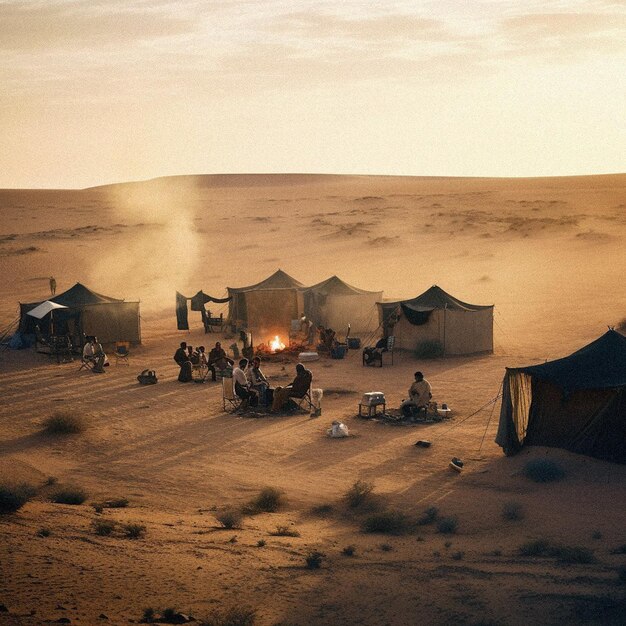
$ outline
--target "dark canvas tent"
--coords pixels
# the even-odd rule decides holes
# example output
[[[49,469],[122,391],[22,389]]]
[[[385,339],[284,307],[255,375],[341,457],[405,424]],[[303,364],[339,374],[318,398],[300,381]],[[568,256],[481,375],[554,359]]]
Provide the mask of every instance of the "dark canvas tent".
[[[227,287],[228,295],[231,299],[229,306],[229,320],[232,326],[256,331],[259,340],[263,341],[276,334],[287,336],[290,329],[292,320],[297,320],[304,311],[304,304],[303,297],[304,285],[280,269],[261,282],[245,287],[235,288]]]
[[[328,279],[306,289],[304,293],[304,310],[307,317],[317,324],[343,331],[350,324],[352,333],[372,333],[378,326],[378,317],[376,307],[376,303],[382,299],[382,291],[367,291],[351,286],[336,276],[332,276]]]
[[[96,293],[80,283],[76,283],[72,288],[49,299],[49,301],[67,307],[62,309],[55,309],[48,315],[39,320],[26,314],[42,303],[20,303],[20,332],[34,335],[35,325],[39,325],[43,335],[71,333],[73,345],[82,345],[84,335],[96,335],[102,343],[111,343],[117,341],[128,341],[134,343],[141,343],[139,302],[128,302]]]
[[[393,334],[396,338],[395,346],[400,349],[415,350],[422,344],[428,342],[438,342],[445,355],[464,355],[493,351],[493,305],[473,305],[459,300],[435,285],[420,295],[410,300],[378,303],[380,323],[386,335]]]
[[[537,445],[563,448],[571,451],[626,464],[626,337],[611,329],[601,337],[567,357],[535,366],[519,368],[507,368],[503,385],[503,395],[499,426],[496,441],[507,454],[515,453],[525,445]]]

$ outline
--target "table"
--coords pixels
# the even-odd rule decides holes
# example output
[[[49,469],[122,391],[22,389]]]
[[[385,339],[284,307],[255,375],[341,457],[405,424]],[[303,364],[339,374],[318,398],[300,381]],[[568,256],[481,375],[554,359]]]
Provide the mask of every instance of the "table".
[[[371,417],[377,415],[377,407],[382,407],[382,414],[384,414],[386,410],[386,403],[382,403],[372,404],[371,405],[359,403],[358,416],[360,417],[364,416]],[[363,412],[366,410],[366,413]]]

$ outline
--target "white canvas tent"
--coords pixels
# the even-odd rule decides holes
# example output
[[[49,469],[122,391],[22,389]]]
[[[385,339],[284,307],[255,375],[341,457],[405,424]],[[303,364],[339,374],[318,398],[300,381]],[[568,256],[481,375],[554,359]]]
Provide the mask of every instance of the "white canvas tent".
[[[379,302],[379,319],[386,335],[396,336],[395,348],[417,351],[424,343],[439,344],[443,355],[451,356],[493,352],[493,305],[474,305],[459,300],[435,285],[413,299],[386,303]]]
[[[352,334],[374,333],[378,326],[378,317],[376,303],[382,299],[382,291],[368,291],[354,287],[334,275],[328,279],[306,289],[304,293],[304,308],[306,316],[316,324],[320,324],[341,332],[350,324]]]

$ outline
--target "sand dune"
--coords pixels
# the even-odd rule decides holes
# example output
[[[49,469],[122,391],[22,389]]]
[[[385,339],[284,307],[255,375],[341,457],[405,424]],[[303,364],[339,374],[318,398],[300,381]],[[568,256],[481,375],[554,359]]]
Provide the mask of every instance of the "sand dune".
[[[175,177],[75,191],[0,190],[0,325],[6,327],[16,318],[17,304],[46,298],[49,275],[56,276],[59,292],[79,281],[104,294],[141,301],[143,345],[132,350],[130,367],[113,364],[102,377],[78,371],[78,363],[58,365],[30,351],[1,351],[0,478],[32,482],[39,494],[14,516],[0,515],[0,601],[10,612],[0,612],[0,624],[36,625],[66,616],[74,624],[124,624],[140,620],[144,609],[173,607],[198,617],[239,605],[257,609],[257,624],[620,624],[626,609],[618,572],[625,556],[611,552],[625,543],[626,468],[552,449],[534,449],[506,459],[494,442],[499,406],[493,403],[505,368],[566,355],[626,317],[623,277],[626,260],[626,175],[567,178],[499,179],[273,175]],[[334,274],[363,289],[383,289],[385,298],[411,298],[435,283],[463,300],[495,305],[495,355],[422,361],[401,353],[392,367],[363,368],[357,351],[344,360],[313,362],[314,382],[326,390],[321,419],[304,415],[251,419],[224,415],[219,384],[180,385],[171,356],[182,338],[195,345],[232,340],[202,333],[200,320],[190,315],[191,333],[175,331],[174,292],[224,294],[225,287],[255,283],[280,267],[308,285]],[[379,388],[398,407],[417,368],[424,370],[438,399],[454,408],[451,421],[401,427],[356,417],[359,394]],[[371,482],[380,501],[416,521],[429,506],[458,519],[458,532],[444,536],[431,524],[400,536],[363,533],[364,513],[347,508],[342,495],[358,479]],[[244,506],[266,484],[283,490],[287,503],[277,512],[245,516],[241,529],[223,530],[215,516],[226,507]],[[520,545],[535,539],[592,550],[591,563],[562,563],[557,558],[520,556]],[[85,432],[55,439],[41,432],[41,420],[60,406],[86,415]],[[560,483],[535,484],[521,475],[525,461],[541,456],[559,461],[567,474]],[[90,494],[84,506],[51,504],[49,478],[85,489]],[[95,534],[94,520],[145,524],[146,536],[138,540]],[[342,442],[325,438],[325,430],[335,418],[345,421],[354,436]],[[266,372],[275,382],[289,379],[295,361],[267,363]],[[156,369],[161,381],[154,387],[140,387],[134,377],[147,366]],[[129,507],[96,512],[90,503],[128,497]],[[516,502],[524,512],[522,520],[502,519],[505,503]],[[305,569],[305,556],[316,549],[324,554],[320,570]],[[467,463],[461,475],[447,468],[453,455]],[[298,531],[299,536],[272,536],[278,525]],[[428,449],[414,447],[418,438],[433,441]]]

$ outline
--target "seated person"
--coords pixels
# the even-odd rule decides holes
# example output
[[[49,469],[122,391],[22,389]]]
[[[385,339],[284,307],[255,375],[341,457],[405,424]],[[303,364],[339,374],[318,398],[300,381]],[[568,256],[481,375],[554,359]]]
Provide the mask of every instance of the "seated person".
[[[199,356],[198,351],[194,350],[193,346],[189,345],[187,346],[188,356],[188,357],[192,364],[193,365],[198,365],[199,363]]]
[[[409,398],[402,402],[401,407],[403,415],[407,416],[412,415],[421,410],[427,411],[428,406],[432,396],[432,391],[430,383],[426,380],[421,372],[418,371],[414,373],[415,380],[409,388]]]
[[[199,346],[198,349],[198,364],[203,367],[207,367],[208,363],[207,357],[204,346]]]
[[[239,334],[239,338],[242,343],[241,353],[243,357],[248,359],[252,359],[254,350],[252,345],[251,338],[251,334],[245,330],[241,330]]]
[[[104,373],[104,366],[108,364],[107,358],[102,346],[94,335],[87,338],[87,342],[83,349],[83,360],[93,364],[92,371],[95,373]]]
[[[233,378],[235,394],[242,399],[240,410],[245,410],[250,406],[255,407],[258,403],[258,393],[252,389],[249,381],[248,381],[244,372],[248,364],[248,359],[240,359],[238,367],[233,368]]]
[[[272,406],[272,411],[276,412],[283,409],[288,403],[290,397],[303,398],[310,388],[312,380],[312,373],[308,370],[299,362],[296,366],[296,376],[290,385],[283,387],[278,387],[274,390]]]
[[[369,346],[364,348],[363,353],[363,358],[366,365],[368,365],[380,359],[383,352],[387,351],[387,339],[384,337],[377,341],[374,347]]]
[[[221,346],[221,342],[216,342],[215,347],[209,351],[207,367],[211,372],[213,381],[216,381],[216,369],[223,370],[234,364],[234,361],[226,356],[226,352]]]
[[[336,335],[335,331],[331,328],[327,328],[325,332],[325,342],[326,348],[329,352],[334,349],[337,342]]]
[[[260,369],[260,365],[261,361],[260,357],[255,357],[251,362],[246,372],[247,377],[252,389],[256,390],[259,396],[259,402],[263,405],[267,405],[272,399],[273,395],[273,391],[270,387],[268,380]]]

